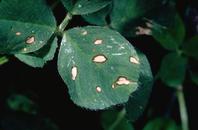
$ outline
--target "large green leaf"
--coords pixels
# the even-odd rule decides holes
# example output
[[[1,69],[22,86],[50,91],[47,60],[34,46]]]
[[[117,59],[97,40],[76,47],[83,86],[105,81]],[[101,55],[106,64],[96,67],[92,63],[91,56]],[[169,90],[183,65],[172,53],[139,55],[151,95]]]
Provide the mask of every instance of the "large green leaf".
[[[183,83],[185,76],[187,62],[187,58],[179,56],[179,55],[175,53],[171,53],[167,55],[166,55],[162,61],[161,65],[160,72],[159,72],[161,80],[166,84],[169,86],[174,87],[179,87]]]
[[[99,25],[100,26],[104,26],[108,24],[106,19],[111,10],[112,6],[111,7],[110,5],[96,12],[90,14],[84,15],[81,16],[86,20],[84,21],[86,21],[92,24]]]
[[[103,111],[101,119],[102,125],[104,129],[105,130],[134,130],[134,129],[132,125],[125,117],[125,112],[124,110],[120,111],[114,110],[109,110],[104,112]]]
[[[79,0],[75,1],[69,0],[61,0],[65,7],[71,14],[76,15],[80,15],[92,13],[97,11],[103,8],[108,5],[111,1],[112,0]]]
[[[127,36],[131,36],[133,31],[134,27],[138,25],[144,16],[145,17],[147,14],[148,12],[161,5],[161,0],[113,0],[113,9],[111,15],[111,27],[117,30]]]
[[[68,86],[70,95],[72,100],[79,106],[91,109],[103,109],[117,104],[121,104],[127,102],[129,97],[132,92],[136,91],[138,85],[139,71],[139,60],[135,50],[131,44],[123,37],[117,32],[111,30],[107,28],[91,26],[80,28],[75,28],[70,30],[65,33],[62,41],[60,50],[58,58],[58,69],[60,74],[62,78]]]
[[[198,59],[198,50],[197,52],[198,46],[198,36],[195,36],[193,37],[187,41],[185,43],[184,41],[183,48],[182,49],[185,54],[189,56],[191,56],[197,59]]]
[[[130,98],[125,107],[127,114],[127,118],[128,116],[129,120],[134,121],[142,114],[145,107],[148,101],[150,95],[151,89],[152,91],[153,78],[151,70],[150,65],[145,55],[139,51],[137,51],[140,61],[140,70],[139,85],[138,90],[131,94]]]
[[[182,19],[178,16],[180,15],[176,14],[173,20],[174,21],[173,25],[165,27],[166,26],[161,26],[161,25],[156,23],[152,23],[151,28],[152,32],[152,36],[166,49],[171,50],[177,50],[179,47],[183,42],[185,35],[185,29]]]
[[[56,23],[51,10],[50,9],[46,4],[44,0],[1,0],[0,5],[0,53],[12,54],[15,53],[27,53],[35,51],[39,49],[46,44],[47,40],[49,39],[56,28]]]
[[[25,54],[15,54],[15,58],[16,57],[21,61],[33,67],[43,67],[47,61],[49,61],[53,59],[57,48],[57,39],[55,38],[56,39],[49,40],[47,44],[43,47],[37,51],[31,53]]]
[[[144,128],[142,129],[145,130],[181,130],[179,126],[176,124],[174,120],[166,118],[157,118],[155,119],[154,119],[148,122]]]

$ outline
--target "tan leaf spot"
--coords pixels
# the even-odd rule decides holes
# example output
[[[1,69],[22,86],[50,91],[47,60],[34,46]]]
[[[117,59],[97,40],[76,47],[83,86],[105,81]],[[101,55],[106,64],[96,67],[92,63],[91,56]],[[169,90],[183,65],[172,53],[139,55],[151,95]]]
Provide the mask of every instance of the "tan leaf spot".
[[[133,57],[130,57],[130,62],[136,64],[140,64],[138,59]]]
[[[21,34],[21,32],[16,32],[16,34],[15,32],[16,36],[20,36]]]
[[[82,34],[83,35],[87,35],[89,33],[87,31],[83,31]]]
[[[73,80],[75,80],[77,76],[78,72],[78,70],[76,66],[73,66],[71,71],[72,79]]]
[[[101,87],[97,86],[96,89],[96,91],[100,93],[102,91]]]
[[[95,56],[92,60],[97,63],[102,63],[106,62],[107,58],[103,55],[99,55]]]
[[[103,41],[98,39],[99,40],[95,40],[94,44],[97,45],[99,45],[103,43]]]
[[[121,85],[128,85],[132,82],[130,81],[125,77],[119,77],[116,82],[116,84]]]
[[[31,36],[27,38],[26,41],[27,44],[33,44],[35,41],[35,37],[33,36]]]

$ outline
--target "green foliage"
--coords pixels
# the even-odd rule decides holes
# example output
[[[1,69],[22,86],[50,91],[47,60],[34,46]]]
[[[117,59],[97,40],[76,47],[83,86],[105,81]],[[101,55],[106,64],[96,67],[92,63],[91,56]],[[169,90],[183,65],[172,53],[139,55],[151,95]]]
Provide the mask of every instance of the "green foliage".
[[[7,103],[9,107],[9,108],[15,111],[19,111],[31,114],[36,114],[37,112],[36,106],[34,102],[25,96],[17,94],[13,95],[12,95],[7,99]]]
[[[198,44],[198,36],[195,36],[193,37],[185,42],[184,42],[182,50],[183,50],[184,54],[185,54],[192,57],[196,59],[198,59],[198,50],[197,52]]]
[[[5,56],[1,56],[0,54],[0,65],[2,65],[8,62],[10,60]]]
[[[60,4],[63,4],[68,13],[58,27],[56,21],[52,8],[46,3],[46,0],[0,0],[0,66],[8,61],[8,57],[14,56],[24,63],[33,67],[43,67],[47,61],[53,60],[60,41],[61,41],[57,62],[58,72],[68,88],[71,100],[77,105],[81,107],[93,110],[98,110],[105,109],[119,105],[123,108],[122,111],[110,110],[112,111],[105,111],[102,115],[102,124],[105,130],[134,130],[127,118],[132,122],[139,118],[147,104],[153,84],[153,78],[149,62],[144,54],[140,51],[134,48],[121,34],[129,37],[143,35],[150,35],[164,48],[172,52],[168,53],[162,60],[160,69],[158,74],[162,81],[168,86],[173,87],[183,95],[182,83],[185,81],[188,59],[198,60],[198,35],[189,39],[182,19],[175,8],[175,0],[84,0],[60,0]],[[31,115],[37,115],[37,110],[33,101],[22,95],[15,95],[8,98],[7,104],[11,111],[28,113]],[[157,118],[149,122],[143,130],[178,130],[180,129],[173,120],[161,118]],[[76,27],[67,29],[67,25],[75,15],[81,15],[84,20],[91,24],[99,26],[94,26]],[[184,127],[188,129],[188,123],[185,124],[186,109],[183,96],[179,101],[180,106],[182,123]],[[32,130],[47,129],[58,130],[54,125],[48,127],[49,119],[43,119],[44,127],[31,127]],[[196,72],[191,69],[190,75],[194,83],[198,85],[198,76]],[[21,128],[17,126],[10,129],[16,129],[25,130],[27,127]]]
[[[51,38],[46,45],[40,49],[34,52],[26,54],[15,54],[15,58],[16,57],[21,61],[33,67],[43,67],[47,61],[49,61],[53,59],[57,48],[57,39],[54,39],[52,36],[52,40]]]
[[[45,45],[47,41],[55,30],[56,28],[56,23],[53,15],[51,10],[49,8],[45,3],[44,0],[33,0],[35,1],[29,0],[2,0],[0,4],[0,42],[0,53],[6,54],[10,54],[23,53],[33,52],[39,49]]]
[[[154,119],[148,122],[144,128],[142,129],[145,130],[180,130],[180,129],[179,125],[178,127],[174,120],[166,118],[158,118]]]
[[[92,24],[99,25],[100,26],[104,26],[108,24],[106,20],[108,15],[109,14],[111,10],[111,6],[108,6],[96,12],[90,14],[84,15],[81,16],[88,22]]]
[[[130,94],[136,90],[138,86],[139,70],[139,59],[133,46],[124,38],[118,33],[109,29],[101,27],[89,26],[88,27],[78,28],[74,28],[65,32],[61,45],[59,53],[58,62],[58,69],[60,74],[62,78],[68,86],[71,98],[76,104],[86,108],[93,109],[103,109],[114,105],[123,103],[127,102]]]
[[[156,23],[150,23],[151,25],[152,35],[162,46],[163,47],[166,49],[171,50],[177,50],[179,47],[183,42],[185,35],[185,30],[184,25],[180,17],[178,16],[180,15],[175,15],[174,19],[173,20],[173,25],[166,27],[160,25]]]
[[[71,0],[61,0],[63,3],[65,7],[71,14],[76,15],[82,15],[92,13],[97,11],[103,8],[108,5],[111,1],[112,0],[78,0],[75,2]]]
[[[125,112],[124,108],[122,111],[114,110],[114,109],[112,110],[104,111],[102,114],[101,119],[102,125],[104,129],[105,130],[134,130],[133,126],[132,125],[125,117]]]
[[[181,86],[184,80],[185,76],[187,62],[187,58],[181,56],[175,53],[170,53],[164,57],[162,61],[161,66],[159,73],[160,77],[163,82],[169,86],[173,87],[177,87]]]
[[[125,107],[126,108],[127,116],[130,121],[134,121],[138,119],[141,114],[142,114],[145,107],[148,101],[150,94],[150,93],[152,89],[153,82],[153,78],[151,70],[150,65],[146,57],[142,52],[138,51],[137,51],[140,61],[140,70],[139,85],[138,90],[131,94],[131,95],[128,102],[127,103]]]

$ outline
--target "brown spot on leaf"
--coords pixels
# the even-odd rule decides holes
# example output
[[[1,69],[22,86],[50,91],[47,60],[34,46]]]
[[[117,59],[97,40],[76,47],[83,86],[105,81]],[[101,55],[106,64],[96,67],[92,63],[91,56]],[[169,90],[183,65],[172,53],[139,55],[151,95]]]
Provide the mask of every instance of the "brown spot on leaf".
[[[26,41],[27,44],[33,44],[35,41],[35,37],[33,36],[31,36],[27,38]]]
[[[75,80],[77,76],[78,72],[78,70],[76,66],[73,66],[71,70],[72,81],[73,80]]]
[[[21,32],[16,32],[16,34],[15,32],[16,36],[20,36],[21,34]]]
[[[95,40],[94,44],[97,45],[99,45],[103,43],[103,41],[98,39],[96,40]]]
[[[134,57],[131,56],[130,58],[130,62],[136,64],[140,64],[138,59]]]
[[[83,31],[82,34],[83,35],[87,35],[89,33],[87,31]]]
[[[97,92],[101,92],[102,91],[101,87],[97,86],[96,89]]]
[[[107,59],[104,55],[100,54],[102,55],[97,55],[94,57],[93,57],[92,61],[93,59],[93,62],[99,63],[103,63],[107,61]]]
[[[137,29],[136,34],[137,35],[151,35],[152,32],[150,28],[144,28],[139,26],[135,29]]]

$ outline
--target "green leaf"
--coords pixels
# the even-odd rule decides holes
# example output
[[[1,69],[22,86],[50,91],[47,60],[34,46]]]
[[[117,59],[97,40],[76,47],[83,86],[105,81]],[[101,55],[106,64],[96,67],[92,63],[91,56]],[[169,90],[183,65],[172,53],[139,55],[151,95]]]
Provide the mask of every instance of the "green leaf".
[[[180,130],[180,129],[179,125],[178,127],[174,120],[166,118],[158,118],[154,119],[148,122],[144,128],[142,129],[145,130]]]
[[[71,14],[76,15],[82,15],[92,13],[97,11],[107,6],[111,1],[112,0],[78,0],[75,2],[71,0],[61,0],[65,7],[70,13],[71,11]]]
[[[198,59],[198,50],[197,52],[198,46],[198,36],[195,36],[193,37],[187,41],[185,42],[184,42],[182,50],[183,50],[184,54],[189,55],[187,56],[191,56],[197,59]]]
[[[108,24],[106,20],[107,16],[110,12],[112,7],[110,6],[108,6],[94,13],[89,14],[85,15],[82,15],[82,16],[85,20],[86,21],[90,23],[91,24],[102,26],[104,26]]]
[[[49,61],[53,59],[57,48],[57,39],[56,38],[49,41],[48,42],[44,47],[35,52],[26,54],[15,54],[15,58],[16,57],[21,61],[25,63],[30,66],[35,67],[43,67],[47,61]]]
[[[152,88],[153,82],[153,78],[151,70],[150,65],[145,55],[139,51],[137,51],[140,61],[140,70],[139,85],[138,90],[131,94],[130,98],[125,107],[127,114],[127,116],[130,121],[134,121],[138,119],[139,116],[143,113],[144,109],[145,108],[149,98]]]
[[[163,58],[161,65],[161,67],[159,73],[161,80],[167,85],[173,87],[179,87],[183,83],[185,76],[187,62],[187,58],[179,56],[179,55],[175,53],[171,53],[167,55]]]
[[[181,44],[182,44],[185,36],[185,29],[182,19],[178,16],[180,15],[176,14],[173,20],[174,22],[172,26],[167,26],[169,27],[162,26],[159,24],[153,22],[152,24],[151,22],[152,26],[151,28],[152,32],[152,35],[162,46],[163,47],[166,49],[171,50],[177,50]]]
[[[9,61],[8,57],[4,56],[1,56],[0,54],[0,65],[2,65],[8,62]]]
[[[117,104],[121,104],[127,102],[129,97],[132,92],[136,91],[138,84],[137,84],[139,76],[139,60],[135,50],[131,44],[123,37],[119,33],[104,27],[89,26],[87,27],[79,28],[75,28],[70,30],[65,33],[62,41],[60,50],[58,58],[58,71],[62,78],[68,86],[70,95],[75,104],[79,105],[79,106],[91,109],[103,109]]]
[[[56,24],[55,19],[52,12],[48,6],[46,4],[44,0],[1,0],[0,5],[0,53],[10,54],[21,53],[26,53],[33,52],[39,49],[43,46],[44,46],[55,30],[56,28]]]
[[[120,111],[114,110],[109,110],[104,112],[103,111],[101,119],[102,125],[104,129],[105,130],[134,130],[133,126],[130,123],[125,117],[125,112],[124,110]]]
[[[31,100],[25,96],[17,94],[13,94],[15,95],[11,95],[7,100],[7,103],[10,109],[11,109],[15,111],[20,111],[31,114],[36,114],[37,112],[36,106],[37,107],[35,103]]]
[[[111,20],[111,27],[117,30],[127,36],[131,36],[134,31],[134,27],[141,23],[142,18],[146,16],[149,11],[150,11],[157,7],[161,5],[161,0],[113,0],[113,8],[112,12],[110,16]]]

